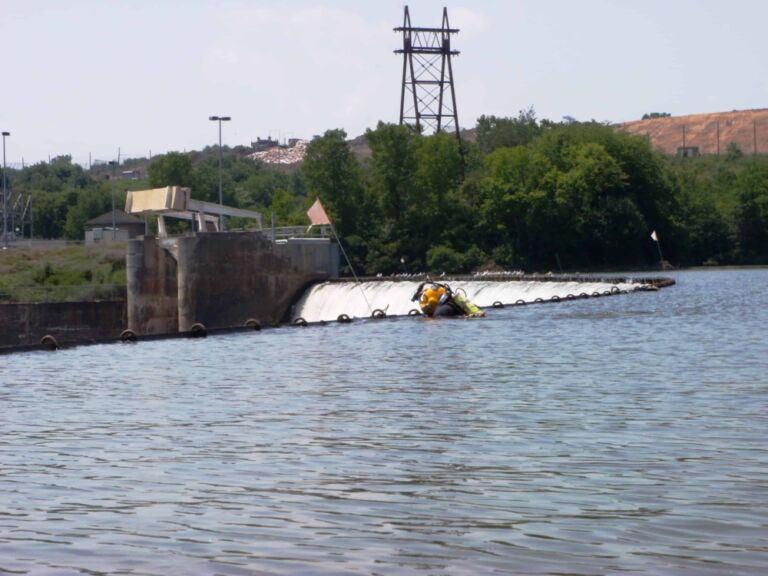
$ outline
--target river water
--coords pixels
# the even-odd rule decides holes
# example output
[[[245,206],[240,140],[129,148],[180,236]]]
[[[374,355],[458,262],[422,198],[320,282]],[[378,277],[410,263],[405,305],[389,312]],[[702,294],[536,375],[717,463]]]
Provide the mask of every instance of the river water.
[[[659,291],[491,310],[487,318],[475,320],[402,318],[266,330],[208,338],[91,346],[0,357],[0,574],[621,574],[765,574],[768,568],[768,269],[677,272],[677,285]]]

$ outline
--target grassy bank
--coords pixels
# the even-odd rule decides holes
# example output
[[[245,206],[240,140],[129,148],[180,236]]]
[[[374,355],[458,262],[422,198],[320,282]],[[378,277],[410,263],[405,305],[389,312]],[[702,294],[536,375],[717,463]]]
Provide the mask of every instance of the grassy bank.
[[[117,299],[125,297],[126,276],[125,267],[125,244],[87,246],[83,245],[15,247],[0,252],[0,303],[21,302],[46,302]]]

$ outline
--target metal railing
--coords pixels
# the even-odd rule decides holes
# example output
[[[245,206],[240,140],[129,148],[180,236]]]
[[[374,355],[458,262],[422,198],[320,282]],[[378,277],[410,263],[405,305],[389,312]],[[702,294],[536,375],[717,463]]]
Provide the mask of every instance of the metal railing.
[[[293,226],[285,227],[265,228],[262,232],[269,237],[274,239],[301,238],[331,238],[331,232],[330,226],[326,225],[314,226],[309,227],[303,226]]]

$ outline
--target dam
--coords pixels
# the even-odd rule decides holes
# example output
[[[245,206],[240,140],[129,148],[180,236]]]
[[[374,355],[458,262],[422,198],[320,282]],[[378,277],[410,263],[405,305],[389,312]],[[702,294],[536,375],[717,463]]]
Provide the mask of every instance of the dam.
[[[5,327],[0,338],[0,352],[34,348],[50,348],[89,343],[205,334],[211,331],[275,326],[288,323],[320,323],[338,320],[343,314],[352,319],[368,318],[375,312],[382,316],[403,316],[418,313],[418,307],[411,297],[426,275],[365,278],[358,282],[339,276],[340,261],[338,245],[326,236],[304,237],[293,233],[281,239],[268,230],[244,232],[198,232],[175,236],[146,236],[129,242],[126,255],[127,301],[10,304],[0,307],[0,323]],[[667,278],[643,278],[503,273],[435,278],[462,292],[482,309],[598,298],[643,290],[653,290],[675,283]]]
[[[629,292],[655,290],[674,282],[669,279],[653,278],[631,278],[621,277],[607,278],[579,276],[515,275],[494,274],[488,275],[440,277],[439,281],[449,283],[453,290],[462,292],[480,308],[500,308],[505,306],[563,302],[573,300],[624,294]],[[419,285],[430,277],[421,275],[414,279],[392,278],[375,278],[360,282],[333,280],[315,284],[303,294],[292,310],[291,321],[324,322],[336,320],[343,314],[353,319],[370,317],[375,312],[391,316],[401,316],[419,314],[418,305],[411,300]]]
[[[303,227],[263,229],[260,213],[194,200],[189,189],[173,186],[128,193],[125,212],[142,216],[157,216],[159,235],[141,237],[128,241],[126,255],[127,296],[125,300],[52,303],[17,303],[0,306],[0,353],[39,347],[55,349],[65,345],[190,335],[199,336],[215,331],[274,326],[287,323],[307,324],[361,318],[420,314],[411,297],[426,275],[367,278],[360,282],[340,278],[340,252],[338,243],[330,238],[328,226],[317,226],[311,236]],[[595,298],[643,290],[652,290],[675,283],[668,279],[498,273],[436,278],[462,292],[479,307],[484,308]],[[259,223],[256,230],[224,232],[220,224],[225,216],[251,219]],[[192,232],[171,236],[165,223],[167,217],[190,221]]]

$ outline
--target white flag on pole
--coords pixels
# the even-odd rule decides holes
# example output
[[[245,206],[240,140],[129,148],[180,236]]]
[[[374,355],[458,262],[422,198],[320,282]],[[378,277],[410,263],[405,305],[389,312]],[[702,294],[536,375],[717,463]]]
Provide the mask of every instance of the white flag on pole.
[[[653,230],[651,234],[651,237],[654,241],[658,242],[658,236],[655,230]]]

